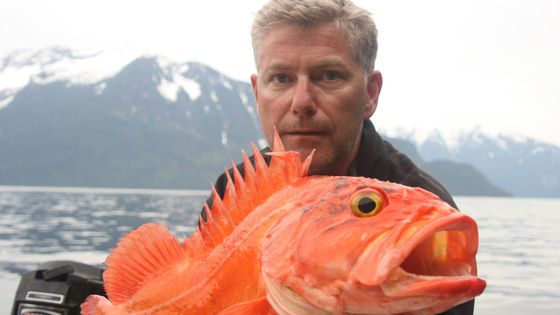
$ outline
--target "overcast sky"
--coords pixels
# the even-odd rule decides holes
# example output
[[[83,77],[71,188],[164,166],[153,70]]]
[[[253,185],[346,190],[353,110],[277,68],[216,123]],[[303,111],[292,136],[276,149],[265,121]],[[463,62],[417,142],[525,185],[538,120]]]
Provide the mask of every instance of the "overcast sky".
[[[560,145],[560,0],[474,0],[464,1],[442,0],[354,0],[372,13],[379,30],[379,52],[376,67],[384,74],[384,84],[379,106],[373,120],[380,129],[400,127],[428,130],[436,127],[448,131],[477,126],[488,132],[522,135]],[[266,0],[237,1],[217,0],[189,1],[37,0],[2,0],[0,4],[0,55],[22,48],[41,48],[58,45],[84,52],[93,52],[108,48],[134,51],[140,54],[159,54],[178,62],[193,61],[202,62],[236,79],[247,81],[254,69],[249,32],[253,16]]]

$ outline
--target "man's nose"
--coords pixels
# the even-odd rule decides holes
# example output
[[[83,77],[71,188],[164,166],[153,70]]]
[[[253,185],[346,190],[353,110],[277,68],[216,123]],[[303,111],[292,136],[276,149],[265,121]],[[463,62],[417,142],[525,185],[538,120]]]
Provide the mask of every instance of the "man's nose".
[[[308,78],[304,77],[299,77],[295,85],[292,99],[291,110],[294,114],[299,115],[313,115],[316,111],[316,106],[315,101],[313,95],[312,87]]]

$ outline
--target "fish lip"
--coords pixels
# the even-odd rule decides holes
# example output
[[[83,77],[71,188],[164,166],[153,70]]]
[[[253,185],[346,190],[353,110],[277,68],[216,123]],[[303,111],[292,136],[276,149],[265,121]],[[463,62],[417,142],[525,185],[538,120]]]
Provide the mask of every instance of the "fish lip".
[[[370,286],[380,285],[390,277],[396,275],[414,277],[418,280],[423,281],[435,281],[444,277],[448,279],[453,278],[461,279],[476,278],[477,273],[475,256],[478,248],[478,243],[477,226],[475,221],[467,215],[457,212],[437,219],[425,225],[408,240],[405,245],[399,248],[388,246],[382,246],[377,242],[371,242],[360,257],[353,269],[352,274],[354,279],[363,285]],[[445,275],[441,276],[419,275],[407,271],[401,267],[414,250],[424,241],[442,231],[459,231],[465,234],[466,243],[464,253],[466,257],[465,261],[469,268],[469,273],[456,276],[449,276]],[[377,270],[372,270],[372,266],[378,265]],[[382,243],[387,240],[381,240]]]

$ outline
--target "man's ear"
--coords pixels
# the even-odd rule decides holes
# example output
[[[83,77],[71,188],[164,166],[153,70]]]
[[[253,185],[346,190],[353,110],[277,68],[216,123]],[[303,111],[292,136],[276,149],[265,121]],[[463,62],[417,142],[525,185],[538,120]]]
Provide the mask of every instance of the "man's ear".
[[[367,105],[364,109],[364,119],[369,119],[374,113],[377,107],[378,102],[383,82],[382,74],[378,71],[374,71],[368,75],[367,80],[367,89],[369,100]]]
[[[257,82],[258,78],[256,74],[252,74],[250,78],[253,91],[254,95],[254,97],[257,104],[258,102],[258,97]]]

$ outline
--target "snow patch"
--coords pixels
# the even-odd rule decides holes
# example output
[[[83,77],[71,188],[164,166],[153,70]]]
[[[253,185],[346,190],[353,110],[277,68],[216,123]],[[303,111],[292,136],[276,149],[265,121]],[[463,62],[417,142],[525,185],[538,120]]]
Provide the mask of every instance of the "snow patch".
[[[101,95],[105,90],[107,86],[106,82],[103,82],[95,86],[94,90],[96,95]]]
[[[191,100],[195,100],[199,98],[201,94],[201,89],[199,83],[189,78],[187,78],[178,73],[173,73],[173,81],[169,81],[161,77],[160,83],[157,88],[161,96],[170,102],[175,103],[181,90],[187,94]]]
[[[9,66],[3,70],[0,74],[0,90],[11,90],[11,93],[15,94],[19,90],[24,87],[30,82],[30,78],[35,75],[41,73],[41,67],[38,65],[27,65],[29,66],[19,67]]]
[[[394,138],[403,139],[413,142],[418,147],[425,143],[427,141],[433,141],[445,145],[451,153],[459,151],[461,145],[468,139],[473,139],[476,141],[482,141],[486,134],[486,132],[482,132],[480,127],[476,127],[473,129],[459,126],[453,128],[449,127],[443,129],[429,128],[416,128],[406,127],[378,128],[383,135]]]
[[[12,54],[5,58],[0,74],[0,91],[11,90],[11,95],[15,94],[31,82],[39,84],[46,84],[58,81],[68,82],[71,85],[82,85],[95,83],[112,76],[119,72],[122,68],[137,56],[130,53],[125,53],[120,51],[110,50],[86,56],[77,56],[68,50],[58,49],[46,49],[41,51],[20,51]]]
[[[393,128],[379,128],[379,131],[384,135],[391,138],[403,139],[413,142],[417,147],[423,144],[427,141],[436,141],[444,144],[450,149],[454,149],[459,141],[459,135],[454,133],[452,137],[446,134],[442,134],[436,129],[427,129],[404,127],[395,127]]]
[[[222,131],[221,134],[221,141],[222,145],[226,146],[228,144],[228,140],[227,133],[224,131]]]
[[[233,89],[234,89],[232,84],[226,79],[224,77],[220,76],[220,83],[227,89],[231,91],[233,91]]]
[[[185,77],[179,73],[175,73],[173,76],[173,80],[184,90],[192,101],[197,100],[201,95],[202,94],[200,84],[194,80],[189,78]]]
[[[545,152],[545,150],[542,146],[538,146],[538,147],[533,148],[530,153],[530,154],[534,156],[535,155],[537,155]],[[1,108],[1,104],[0,106]]]
[[[174,86],[167,88],[167,92],[164,87],[164,93],[168,93],[164,97],[175,102],[178,97],[178,93],[182,90],[188,95],[191,100],[196,100],[202,95],[200,83],[184,75],[188,72],[190,68],[188,64],[177,64],[162,56],[156,56],[155,58],[158,65],[163,72],[165,78],[169,79],[171,83],[167,83]],[[170,92],[175,93],[175,95],[171,95]]]
[[[163,78],[161,78],[160,83],[157,87],[157,89],[161,96],[168,101],[174,103],[177,101],[179,91],[180,87],[175,83],[170,81],[168,81]]]
[[[173,65],[171,61],[168,59],[162,56],[155,56],[156,62],[161,70],[167,75],[169,75]]]
[[[248,99],[247,95],[243,92],[240,92],[239,95],[242,102],[242,104],[247,105],[248,105]]]
[[[240,99],[246,110],[254,119],[255,117],[255,108],[250,104],[249,103],[249,99],[247,95],[243,92],[240,92],[239,95]]]
[[[87,84],[91,84],[113,76],[117,73],[127,64],[135,58],[131,56],[112,53],[101,53],[96,56],[91,58],[77,59],[66,59],[50,64],[42,66],[42,73],[48,75],[44,78],[37,73],[33,78],[34,82],[45,84],[57,81],[67,81],[74,85]]]
[[[217,96],[215,91],[212,91],[210,96],[212,100],[216,103],[218,103],[219,100]]]
[[[8,96],[7,98],[0,100],[0,109],[2,109],[2,108],[7,106],[7,105],[13,101],[14,97],[15,96]]]
[[[503,136],[502,136],[495,138],[495,141],[499,148],[505,151],[507,151],[509,148],[509,146],[506,140]]]
[[[190,68],[188,64],[183,64],[181,65],[177,68],[177,72],[181,74],[187,73]]]
[[[530,140],[529,139],[529,138],[525,136],[518,134],[510,134],[512,135],[508,135],[514,142],[519,143],[524,143]]]

